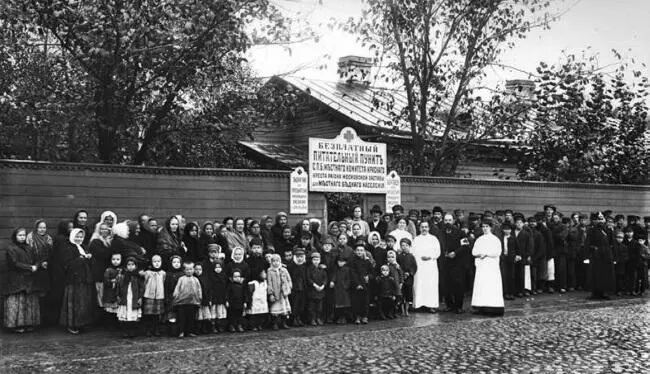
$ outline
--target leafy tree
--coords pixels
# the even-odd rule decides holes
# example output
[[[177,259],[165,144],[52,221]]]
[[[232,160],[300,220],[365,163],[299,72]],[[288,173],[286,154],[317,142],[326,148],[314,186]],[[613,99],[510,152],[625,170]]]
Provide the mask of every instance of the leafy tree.
[[[20,34],[13,42],[32,54],[28,64],[14,64],[13,70],[20,85],[29,85],[43,95],[49,78],[56,82],[56,95],[44,99],[33,96],[12,98],[41,105],[46,101],[60,110],[41,116],[46,121],[33,126],[43,133],[57,133],[58,127],[47,126],[53,118],[69,113],[73,120],[61,118],[57,123],[75,136],[60,144],[61,149],[69,149],[80,132],[85,137],[76,143],[90,148],[79,157],[68,158],[109,163],[160,164],[170,163],[191,166],[230,166],[229,156],[238,156],[236,142],[254,120],[253,111],[265,105],[257,102],[267,97],[250,94],[260,86],[252,77],[242,56],[254,42],[280,41],[296,35],[291,22],[266,0],[213,0],[209,1],[165,0],[150,2],[115,0],[96,2],[81,2],[77,0],[23,1],[10,0],[0,6],[4,11],[1,20],[11,27],[11,33]],[[18,104],[12,116],[0,117],[3,123],[9,123],[21,132],[25,127],[22,118],[32,118]],[[24,47],[35,41],[40,44],[49,37],[51,53],[39,60],[36,49]],[[30,70],[45,67],[55,72],[35,75],[32,84],[29,79]],[[3,92],[22,92],[28,95],[30,87],[3,87]],[[16,51],[4,60],[17,60]],[[210,144],[224,148],[210,152]],[[62,110],[62,106],[74,106],[73,110]],[[199,153],[185,158],[188,151]],[[34,158],[49,158],[36,154]],[[207,96],[214,102],[207,103]]]
[[[550,65],[542,62],[537,69],[538,73],[534,119],[537,125],[528,142],[529,149],[525,152],[519,166],[519,175],[525,179],[603,183],[647,184],[650,176],[650,151],[646,145],[644,136],[648,126],[648,78],[636,69],[633,61],[626,61],[614,50],[615,56],[620,60],[613,72],[608,72],[606,67],[599,67],[597,57],[578,57],[569,54],[561,63]]]
[[[513,46],[514,40],[525,37],[530,28],[547,25],[550,19],[545,12],[550,2],[541,0],[508,1],[503,0],[367,0],[361,19],[350,19],[343,28],[359,36],[361,42],[373,51],[382,68],[378,77],[392,84],[398,83],[405,94],[407,103],[403,110],[396,112],[392,123],[407,122],[412,140],[412,147],[407,158],[413,166],[412,174],[452,174],[459,159],[472,142],[509,135],[511,119],[518,116],[520,112],[505,104],[502,95],[496,94],[489,100],[482,100],[475,94],[487,67],[495,63],[503,50]],[[395,104],[388,95],[375,101],[393,111]]]

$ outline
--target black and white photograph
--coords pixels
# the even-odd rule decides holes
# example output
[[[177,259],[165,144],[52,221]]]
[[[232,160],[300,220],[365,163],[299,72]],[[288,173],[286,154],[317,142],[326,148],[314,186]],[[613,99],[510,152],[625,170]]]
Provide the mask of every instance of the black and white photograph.
[[[0,373],[572,373],[650,373],[650,0],[2,0],[0,7]]]

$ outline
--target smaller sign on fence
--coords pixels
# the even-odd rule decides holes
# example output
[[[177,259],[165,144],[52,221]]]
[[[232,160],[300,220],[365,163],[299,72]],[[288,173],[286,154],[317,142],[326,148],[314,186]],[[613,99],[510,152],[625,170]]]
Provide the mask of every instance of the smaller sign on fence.
[[[302,167],[298,167],[291,173],[290,180],[290,214],[308,214],[308,174]]]
[[[386,199],[385,197],[386,205],[386,212],[391,212],[394,205],[401,205],[401,179],[399,175],[395,171],[391,171],[386,178]]]

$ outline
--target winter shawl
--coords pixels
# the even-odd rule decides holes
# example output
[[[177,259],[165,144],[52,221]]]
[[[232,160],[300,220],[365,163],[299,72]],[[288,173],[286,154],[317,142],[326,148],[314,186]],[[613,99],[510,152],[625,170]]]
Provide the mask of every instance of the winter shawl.
[[[164,284],[166,273],[161,269],[151,269],[144,272],[145,287],[144,292],[144,297],[148,299],[161,300],[165,299]]]
[[[286,268],[282,266],[276,268],[272,267],[268,269],[267,279],[268,287],[268,291],[269,295],[273,295],[277,301],[278,300],[291,294],[292,287],[292,283],[291,278]]]

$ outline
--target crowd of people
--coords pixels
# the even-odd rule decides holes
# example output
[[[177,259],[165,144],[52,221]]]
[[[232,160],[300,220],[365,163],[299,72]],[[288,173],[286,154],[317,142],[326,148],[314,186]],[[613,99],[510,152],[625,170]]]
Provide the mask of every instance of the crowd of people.
[[[593,299],[604,299],[612,295],[642,296],[648,287],[648,274],[650,217],[614,215],[611,211],[564,215],[551,205],[544,206],[543,211],[529,218],[510,210],[466,214],[461,210],[446,212],[440,207],[406,212],[400,204],[393,207],[391,215],[375,205],[366,221],[360,206],[354,207],[351,216],[323,227],[319,219],[303,219],[290,227],[286,213],[257,218],[229,218],[198,223],[177,214],[162,221],[144,214],[136,220],[121,221],[112,211],[104,211],[94,226],[90,225],[88,211],[78,211],[72,220],[59,222],[56,234],[49,235],[47,222],[39,219],[31,229],[15,228],[6,252],[8,270],[4,290],[4,327],[21,334],[41,326],[59,324],[75,335],[94,323],[111,327],[130,337],[140,333],[152,336],[167,334],[183,337],[199,334],[334,324],[367,324],[371,315],[384,320],[407,316],[413,311],[464,313],[464,297],[471,292],[471,305],[476,313],[503,315],[506,301],[535,294],[589,290]]]

